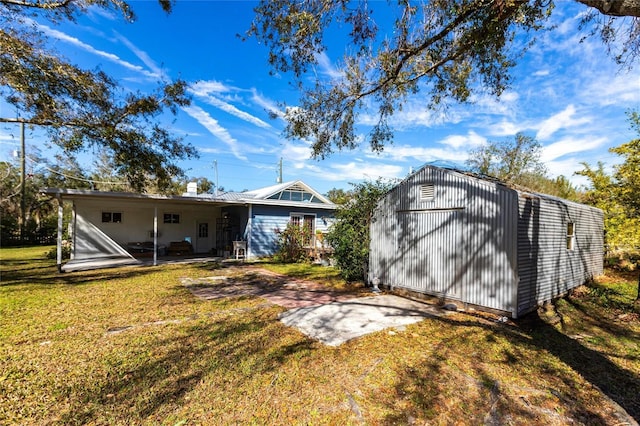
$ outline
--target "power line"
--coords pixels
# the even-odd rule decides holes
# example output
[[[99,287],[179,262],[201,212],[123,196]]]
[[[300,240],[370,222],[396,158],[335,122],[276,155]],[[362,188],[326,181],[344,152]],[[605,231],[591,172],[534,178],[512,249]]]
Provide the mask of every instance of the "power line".
[[[126,185],[129,183],[120,181],[120,182],[97,181],[97,180],[82,178],[63,173],[50,168],[44,165],[40,164],[40,162],[26,155],[26,157],[29,161],[36,164],[52,173],[56,174],[69,179],[72,179],[89,183],[105,184],[114,185]]]

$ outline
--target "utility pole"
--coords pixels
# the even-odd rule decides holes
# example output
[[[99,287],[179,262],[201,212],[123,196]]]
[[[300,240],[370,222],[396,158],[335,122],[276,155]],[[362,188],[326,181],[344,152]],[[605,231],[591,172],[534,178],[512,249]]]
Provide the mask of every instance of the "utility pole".
[[[279,171],[277,181],[277,183],[282,183],[283,181],[283,162],[282,157],[280,157],[279,164]]]
[[[215,179],[215,191],[214,193],[217,197],[218,193],[218,167],[217,160],[214,160]]]
[[[20,188],[21,192],[20,225],[20,243],[23,244],[24,240],[24,236],[26,216],[26,176],[25,153],[25,131],[24,122],[20,122],[21,153],[21,175]]]

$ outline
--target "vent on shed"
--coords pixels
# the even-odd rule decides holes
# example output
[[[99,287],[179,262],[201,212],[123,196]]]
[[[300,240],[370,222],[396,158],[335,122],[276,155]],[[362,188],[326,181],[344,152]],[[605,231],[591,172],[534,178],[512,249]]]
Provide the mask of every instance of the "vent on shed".
[[[420,190],[420,197],[421,201],[428,201],[433,200],[435,191],[434,188],[434,184],[430,183],[432,184],[425,184],[421,185]]]

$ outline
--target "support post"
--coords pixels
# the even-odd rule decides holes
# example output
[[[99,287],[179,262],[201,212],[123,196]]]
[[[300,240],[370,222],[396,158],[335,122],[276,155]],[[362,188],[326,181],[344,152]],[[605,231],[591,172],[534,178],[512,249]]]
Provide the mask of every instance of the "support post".
[[[58,206],[58,213],[57,236],[57,249],[56,260],[57,264],[58,272],[62,272],[62,246],[63,224],[63,203],[62,199],[60,195],[57,196]]]
[[[246,228],[245,232],[245,236],[247,245],[245,251],[245,260],[252,257],[251,247],[252,231],[253,205],[249,203],[248,210],[248,219]]]
[[[153,239],[154,246],[153,263],[154,266],[157,266],[158,254],[158,217],[157,219],[158,211],[157,206],[155,206],[154,209],[154,213],[153,234],[154,234]]]
[[[20,223],[20,245],[24,244],[26,215],[26,176],[25,153],[25,123],[21,121],[20,126],[21,154],[20,160],[21,162],[21,171],[20,190],[21,194]]]

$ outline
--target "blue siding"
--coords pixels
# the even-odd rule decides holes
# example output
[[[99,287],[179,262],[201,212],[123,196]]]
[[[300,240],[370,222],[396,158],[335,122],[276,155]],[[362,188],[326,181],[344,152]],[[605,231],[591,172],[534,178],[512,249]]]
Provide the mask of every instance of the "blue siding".
[[[278,248],[278,236],[276,230],[284,230],[289,222],[291,213],[312,214],[316,214],[316,229],[326,231],[334,215],[332,211],[324,209],[254,205],[252,208],[252,215],[250,229],[251,234],[249,251],[253,257],[264,257],[274,255]]]

